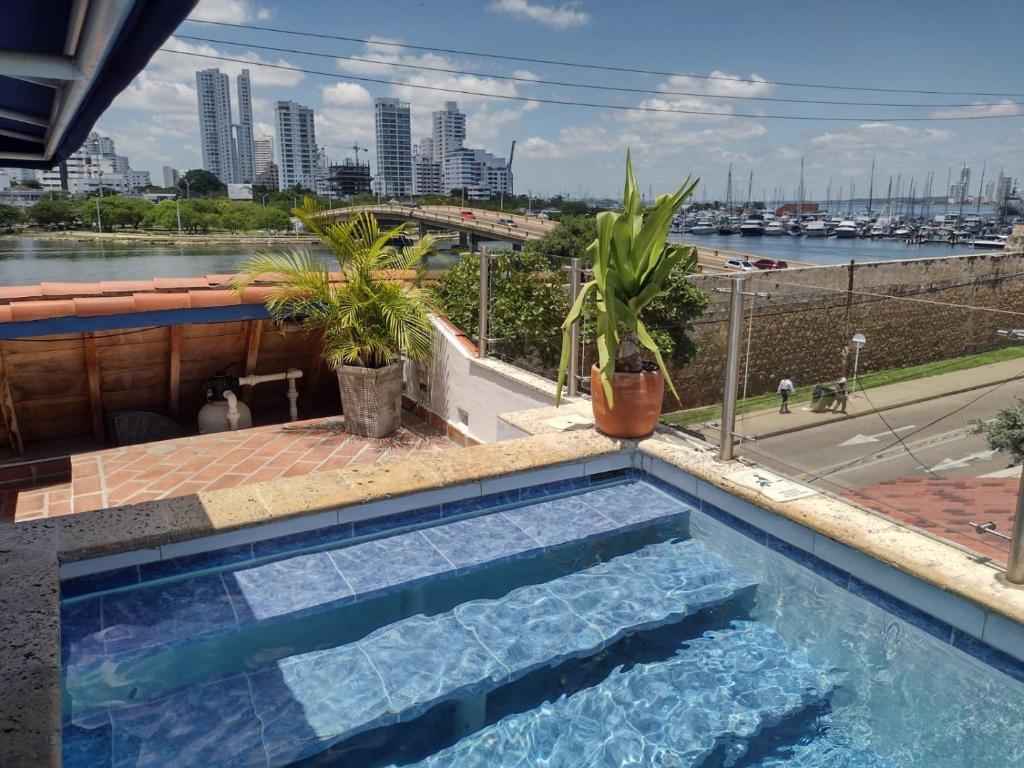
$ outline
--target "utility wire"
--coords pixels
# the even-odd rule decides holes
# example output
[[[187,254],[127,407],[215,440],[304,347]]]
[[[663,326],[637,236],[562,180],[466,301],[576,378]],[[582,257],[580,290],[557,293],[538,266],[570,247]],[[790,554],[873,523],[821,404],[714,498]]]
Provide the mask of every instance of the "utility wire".
[[[791,115],[777,115],[746,113],[726,113],[702,110],[633,106],[497,94],[471,90],[407,83],[379,78],[339,74],[335,72],[326,72],[285,65],[251,61],[239,58],[160,48],[160,52],[213,60],[229,62],[328,77],[336,80],[342,77],[347,80],[351,80],[437,92],[483,97],[492,99],[648,113],[663,113],[708,116],[720,118],[748,118],[760,120],[786,120],[828,122],[866,122],[885,123],[908,122],[938,122],[999,119],[1024,116],[1024,111],[1010,115],[965,115],[945,118],[929,117],[838,117]]]
[[[502,80],[534,85],[542,85],[667,96],[682,96],[703,98],[820,105],[919,108],[935,108],[1008,106],[1019,107],[1024,106],[1024,102],[980,103],[904,103],[807,99],[692,92],[663,89],[651,89],[606,85],[600,85],[479,72],[418,64],[411,64],[354,56],[317,52],[301,49],[287,48],[179,34],[175,34],[178,39],[221,45],[230,45],[260,50],[363,63],[382,66]]]
[[[707,75],[557,60],[515,56],[475,51],[442,48],[369,39],[254,25],[193,19],[186,20],[193,23],[298,36],[375,45],[385,47],[390,47],[536,64],[543,64],[595,70],[677,77],[686,77],[705,80],[718,80],[733,83],[747,83],[751,84],[853,91],[921,94],[930,95],[978,96],[1024,98],[1023,93],[975,92],[868,87],[738,78],[716,75]]]

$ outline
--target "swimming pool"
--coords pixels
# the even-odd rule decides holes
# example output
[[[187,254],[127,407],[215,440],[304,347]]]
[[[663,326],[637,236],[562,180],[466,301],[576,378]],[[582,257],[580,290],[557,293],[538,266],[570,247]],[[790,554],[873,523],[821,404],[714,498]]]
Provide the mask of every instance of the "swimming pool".
[[[1001,768],[1024,761],[1024,666],[928,613],[899,601],[838,567],[725,511],[645,473],[630,469],[430,505],[383,520],[353,523],[63,583],[62,618],[65,767],[118,766],[617,766],[627,764],[677,766]]]

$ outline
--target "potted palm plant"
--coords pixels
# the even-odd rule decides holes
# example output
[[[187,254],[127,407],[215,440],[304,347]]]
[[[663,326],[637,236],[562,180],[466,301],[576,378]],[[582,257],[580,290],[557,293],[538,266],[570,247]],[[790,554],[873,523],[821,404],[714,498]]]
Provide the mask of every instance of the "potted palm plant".
[[[597,214],[597,237],[587,250],[592,262],[594,278],[585,284],[562,325],[563,339],[557,385],[556,404],[560,402],[570,351],[570,328],[581,317],[588,294],[594,291],[596,300],[596,345],[599,360],[591,369],[591,391],[595,425],[603,432],[615,437],[632,438],[652,433],[660,415],[666,380],[673,395],[679,399],[666,369],[660,349],[640,317],[653,300],[668,294],[666,283],[674,270],[692,271],[697,264],[696,248],[666,242],[672,216],[693,192],[698,182],[687,179],[676,193],[659,196],[652,207],[645,212],[627,151],[624,211]]]
[[[322,334],[324,360],[337,371],[347,432],[377,438],[394,431],[399,424],[404,358],[418,361],[430,355],[432,345],[431,296],[421,285],[424,257],[435,248],[434,236],[424,234],[414,245],[398,248],[393,243],[404,241],[409,224],[382,231],[373,215],[360,214],[342,222],[319,216],[322,210],[314,198],[308,198],[292,213],[329,248],[336,259],[341,279],[333,281],[327,265],[303,248],[282,253],[260,252],[246,262],[233,287],[240,292],[262,276],[271,277],[275,284],[265,303],[274,321],[298,320],[304,329]]]

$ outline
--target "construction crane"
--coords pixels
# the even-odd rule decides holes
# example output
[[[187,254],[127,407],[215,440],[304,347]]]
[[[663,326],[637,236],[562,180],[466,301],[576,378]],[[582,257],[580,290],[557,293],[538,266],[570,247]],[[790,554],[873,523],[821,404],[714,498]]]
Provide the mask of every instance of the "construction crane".
[[[514,195],[512,180],[512,166],[516,141],[512,140],[508,161],[506,167],[508,174],[510,196]],[[499,204],[499,211],[503,211],[504,195],[504,187],[501,192]]]
[[[359,156],[358,154],[360,151],[368,153],[368,149],[361,147],[356,143],[351,147],[354,151],[355,164],[359,166]]]

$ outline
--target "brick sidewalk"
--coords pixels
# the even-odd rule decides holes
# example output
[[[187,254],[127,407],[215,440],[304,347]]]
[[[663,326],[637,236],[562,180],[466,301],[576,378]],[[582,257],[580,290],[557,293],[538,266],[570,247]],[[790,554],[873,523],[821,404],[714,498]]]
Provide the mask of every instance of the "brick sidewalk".
[[[414,452],[446,450],[458,447],[442,433],[412,414],[403,411],[401,428],[386,439],[376,440],[349,435],[341,429],[341,418],[318,419],[116,448],[72,456],[72,482],[22,491],[17,495],[15,521],[87,511],[229,487],[398,458]]]
[[[969,526],[969,522],[996,522],[998,531],[1008,534],[1012,529],[1019,479],[1011,478],[961,478],[957,479],[899,478],[842,494],[848,499],[892,518],[951,541],[1002,563],[1007,561],[1008,543],[994,536],[978,534]]]

